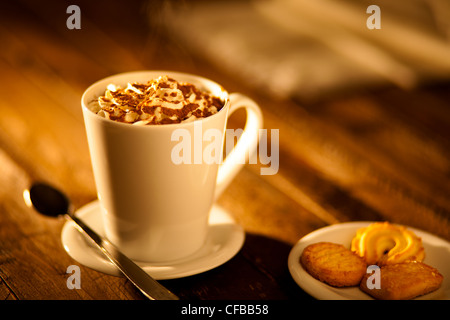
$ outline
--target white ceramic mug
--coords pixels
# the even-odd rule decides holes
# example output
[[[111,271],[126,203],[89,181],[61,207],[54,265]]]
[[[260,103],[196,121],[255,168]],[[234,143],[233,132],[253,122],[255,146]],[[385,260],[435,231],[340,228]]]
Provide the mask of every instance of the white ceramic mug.
[[[165,71],[138,71],[115,75],[96,82],[85,91],[82,98],[82,108],[97,191],[102,210],[103,222],[107,238],[132,259],[149,262],[163,262],[175,260],[188,256],[201,248],[207,236],[209,212],[215,199],[231,181],[244,164],[241,160],[243,153],[256,152],[259,130],[262,126],[262,114],[256,103],[245,96],[237,93],[228,94],[220,85],[210,80],[194,75]],[[223,108],[217,113],[209,117],[186,123],[139,126],[109,120],[100,116],[89,110],[88,104],[104,93],[108,83],[125,86],[129,83],[138,82],[145,83],[162,75],[167,75],[181,82],[188,82],[221,98],[225,103]],[[222,163],[174,163],[171,153],[179,141],[173,141],[174,130],[182,129],[193,137],[210,129],[219,130],[222,134],[222,145],[228,116],[239,108],[246,108],[247,118],[244,130],[237,144]],[[203,152],[208,143],[204,141],[201,147]]]

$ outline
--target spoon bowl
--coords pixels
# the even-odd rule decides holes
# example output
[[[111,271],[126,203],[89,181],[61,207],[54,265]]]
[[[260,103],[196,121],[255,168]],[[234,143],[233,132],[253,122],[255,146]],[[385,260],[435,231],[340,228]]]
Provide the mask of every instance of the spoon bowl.
[[[44,215],[52,217],[62,216],[66,214],[72,214],[69,210],[70,206],[70,203],[68,199],[63,193],[51,186],[47,184],[43,183],[35,183],[29,188],[31,189],[25,191],[24,194],[25,201],[29,206],[33,206],[38,212]]]

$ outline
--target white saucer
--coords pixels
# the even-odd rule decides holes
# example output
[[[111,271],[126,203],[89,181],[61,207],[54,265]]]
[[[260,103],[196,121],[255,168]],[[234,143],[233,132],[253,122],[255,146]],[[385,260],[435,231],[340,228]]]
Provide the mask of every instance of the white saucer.
[[[317,299],[332,300],[373,300],[370,296],[361,291],[358,287],[340,288],[336,288],[328,285],[312,277],[303,267],[300,262],[300,257],[304,248],[310,244],[323,241],[328,242],[332,242],[341,244],[349,248],[353,237],[358,229],[367,226],[374,222],[347,222],[333,225],[318,229],[303,237],[295,244],[290,253],[288,259],[288,265],[291,275],[297,284],[305,291]],[[450,299],[450,243],[445,240],[424,231],[409,227],[407,228],[412,231],[418,236],[422,238],[422,242],[425,250],[425,258],[423,262],[437,269],[444,277],[444,281],[439,289],[426,295],[416,298],[420,300],[446,300]]]
[[[245,234],[243,229],[240,225],[236,224],[232,217],[221,207],[214,205],[210,213],[209,226],[209,234],[204,246],[191,256],[165,264],[153,264],[135,261],[140,266],[148,273],[157,280],[172,279],[184,277],[204,272],[214,268],[230,260],[241,248],[244,242]],[[67,221],[63,227],[61,237],[64,248],[71,257],[80,263],[95,270],[109,274],[119,276],[120,272],[116,268],[84,235],[80,233],[72,221]],[[80,208],[75,214],[99,234],[103,236],[105,235],[102,222],[98,199]]]

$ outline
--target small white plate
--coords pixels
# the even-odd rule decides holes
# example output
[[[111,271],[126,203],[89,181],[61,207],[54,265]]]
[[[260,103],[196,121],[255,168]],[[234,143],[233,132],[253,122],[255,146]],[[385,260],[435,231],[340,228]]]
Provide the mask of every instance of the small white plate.
[[[210,213],[208,237],[203,247],[189,257],[164,264],[158,264],[134,261],[153,277],[158,280],[172,279],[184,277],[204,272],[212,269],[230,260],[241,248],[244,242],[245,236],[244,230],[240,225],[236,224],[232,217],[221,207],[214,205]],[[109,274],[119,276],[120,272],[87,238],[77,230],[74,222],[68,220],[63,227],[61,237],[64,248],[71,257],[80,263],[93,269]],[[80,208],[75,214],[93,229],[102,236],[105,236],[101,216],[98,199]]]
[[[367,226],[374,222],[349,222],[328,226],[317,230],[303,237],[295,244],[290,253],[288,259],[288,265],[291,275],[297,284],[306,292],[317,299],[330,300],[372,300],[373,298],[361,291],[358,287],[340,288],[336,288],[328,285],[312,277],[302,266],[300,262],[300,257],[305,247],[313,243],[322,242],[332,242],[340,244],[350,248],[351,241],[359,228]],[[444,277],[443,283],[439,289],[429,294],[416,298],[421,299],[446,300],[450,299],[450,243],[445,240],[423,231],[408,227],[412,231],[418,236],[422,238],[423,245],[425,249],[425,258],[423,262],[437,269]]]

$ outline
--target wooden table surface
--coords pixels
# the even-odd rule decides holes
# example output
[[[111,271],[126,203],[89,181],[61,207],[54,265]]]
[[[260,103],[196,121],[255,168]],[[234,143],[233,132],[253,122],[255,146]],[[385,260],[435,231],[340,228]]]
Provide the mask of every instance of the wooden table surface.
[[[279,129],[279,172],[275,175],[259,175],[260,165],[246,165],[218,200],[218,204],[227,210],[246,231],[245,244],[233,259],[214,269],[194,276],[160,282],[183,299],[195,300],[238,299],[312,299],[292,279],[287,266],[287,257],[293,245],[302,237],[319,228],[342,222],[366,220],[390,221],[418,228],[450,241],[450,81],[442,81],[407,90],[388,85],[349,92],[318,101],[296,102],[277,98],[250,88],[180,47],[148,23],[142,1],[127,1],[127,5],[120,6],[106,2],[78,2],[82,12],[82,30],[69,30],[66,26],[68,1],[59,1],[46,6],[37,1],[3,1],[0,10],[0,267],[0,299],[9,300],[54,299],[132,299],[145,299],[125,278],[107,275],[79,264],[66,253],[60,239],[64,220],[40,216],[25,205],[22,194],[32,181],[47,181],[64,190],[78,207],[95,199],[96,194],[80,103],[81,95],[88,86],[97,80],[116,73],[134,70],[173,70],[206,76],[220,83],[231,92],[241,91],[256,100],[263,110],[265,129]],[[74,264],[81,267],[81,289],[69,290],[66,284],[68,266]],[[230,119],[230,126],[240,126],[243,115],[238,113]]]

